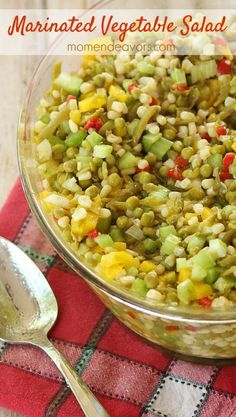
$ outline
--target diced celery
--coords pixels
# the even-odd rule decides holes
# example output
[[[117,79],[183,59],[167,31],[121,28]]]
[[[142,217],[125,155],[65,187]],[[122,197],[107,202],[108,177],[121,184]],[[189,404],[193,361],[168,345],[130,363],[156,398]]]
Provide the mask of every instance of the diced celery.
[[[195,263],[194,262],[192,269],[192,279],[197,281],[201,281],[202,280],[206,277],[207,273],[207,270],[200,265],[201,264]]]
[[[79,246],[78,251],[78,255],[81,256],[82,256],[86,253],[87,253],[89,249],[85,243],[80,243]]]
[[[161,133],[157,134],[146,133],[142,138],[142,145],[145,152],[149,152],[151,148],[157,141],[158,140],[162,137],[162,135]]]
[[[77,96],[79,94],[80,86],[82,82],[82,80],[78,77],[74,75],[70,75],[62,72],[54,81],[54,82],[56,86],[61,88],[70,94],[73,95]]]
[[[168,151],[171,147],[172,146],[172,142],[167,139],[166,139],[163,137],[161,137],[151,146],[150,151],[151,152],[155,154],[158,160],[162,160],[163,157]]]
[[[142,60],[143,61],[138,62],[137,66],[137,70],[143,75],[154,75],[155,71],[155,67],[151,64],[146,61]]]
[[[209,269],[214,267],[215,265],[215,261],[210,252],[207,248],[207,250],[203,249],[198,254],[193,257],[192,256],[192,261],[193,265],[199,265],[204,269]]]
[[[215,259],[222,258],[226,256],[227,252],[227,245],[222,240],[218,239],[213,239],[209,241],[209,246],[211,254],[214,258]]]
[[[177,68],[175,68],[171,71],[171,75],[170,75],[172,79],[173,80],[178,84],[187,84],[185,72],[181,69]]]
[[[173,254],[175,248],[178,247],[178,246],[180,242],[180,238],[172,234],[169,234],[166,238],[161,247],[161,255],[169,255]]]
[[[137,240],[142,240],[144,237],[143,231],[142,230],[138,225],[134,224],[130,227],[130,228],[126,230],[126,234],[132,237]]]
[[[96,243],[102,248],[112,247],[114,242],[113,241],[111,237],[109,236],[111,235],[106,234],[102,234],[98,236],[95,239]]]
[[[119,169],[127,169],[134,168],[137,164],[137,159],[131,152],[127,152],[119,159],[118,164]]]
[[[191,79],[192,83],[197,83],[195,82],[200,81],[208,79],[215,76],[217,73],[217,67],[215,59],[211,59],[213,60],[203,61],[198,64],[191,67]]]
[[[139,296],[145,296],[148,290],[148,289],[144,281],[145,280],[139,279],[141,278],[136,278],[131,287],[131,290]]]
[[[99,158],[106,158],[112,153],[112,149],[113,149],[111,145],[95,145],[94,148],[93,152],[93,156]]]
[[[65,142],[66,145],[70,147],[79,147],[84,139],[87,135],[87,133],[83,130],[82,129],[78,131],[79,132],[69,134],[66,139]]]
[[[109,231],[111,223],[112,217],[113,216],[108,216],[110,217],[103,218],[99,218],[97,223],[97,227],[96,227],[99,232],[103,233],[107,233]]]
[[[205,243],[205,239],[203,237],[197,236],[191,236],[188,241],[188,243],[187,250],[190,255],[195,254],[197,249],[197,251],[202,249],[203,248]]]
[[[139,124],[139,119],[133,119],[128,125],[127,129],[128,131],[129,136],[131,137],[133,136],[138,124]]]
[[[161,185],[158,185],[156,190],[151,192],[149,195],[151,197],[153,197],[159,199],[166,199],[168,197],[170,190],[165,187]]]
[[[171,235],[175,235],[177,234],[176,231],[175,227],[172,225],[168,225],[170,226],[164,226],[160,228],[159,229],[159,235],[161,242],[164,242],[168,235],[173,234]]]
[[[66,142],[62,140],[62,139],[55,135],[53,135],[48,138],[49,141],[52,146],[55,145],[59,144],[66,145],[65,143]]]
[[[81,156],[79,154],[76,158],[77,161],[81,163],[81,168],[88,167],[90,162],[92,162],[92,157],[88,156]]]
[[[176,271],[179,272],[180,272],[181,269],[186,269],[191,268],[191,261],[186,259],[187,258],[177,258],[176,261]]]
[[[223,158],[221,154],[213,154],[215,155],[212,155],[207,159],[207,163],[213,167],[216,168],[220,168],[222,166],[222,162]]]
[[[93,147],[97,145],[99,145],[103,143],[103,137],[96,132],[94,131],[88,135],[86,139],[92,146]]]
[[[220,276],[221,270],[221,269],[217,267],[213,267],[215,268],[209,269],[207,271],[207,275],[205,279],[206,282],[210,284],[214,283],[219,276]]]
[[[235,279],[231,278],[219,277],[215,282],[213,286],[214,288],[222,294],[223,294],[227,293],[230,289],[235,288],[236,283]]]
[[[179,299],[182,303],[187,304],[191,301],[194,300],[194,286],[191,280],[190,279],[186,279],[177,286],[177,295]]]

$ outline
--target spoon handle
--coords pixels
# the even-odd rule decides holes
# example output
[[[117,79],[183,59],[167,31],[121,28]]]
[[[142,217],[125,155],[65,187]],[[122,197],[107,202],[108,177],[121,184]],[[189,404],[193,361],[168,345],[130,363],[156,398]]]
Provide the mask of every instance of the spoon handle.
[[[110,417],[110,416],[103,407],[100,403],[95,397],[87,386],[82,380],[78,374],[68,361],[54,346],[48,339],[42,344],[38,344],[49,356],[58,368],[64,377],[66,382],[72,391],[79,403],[86,417]]]

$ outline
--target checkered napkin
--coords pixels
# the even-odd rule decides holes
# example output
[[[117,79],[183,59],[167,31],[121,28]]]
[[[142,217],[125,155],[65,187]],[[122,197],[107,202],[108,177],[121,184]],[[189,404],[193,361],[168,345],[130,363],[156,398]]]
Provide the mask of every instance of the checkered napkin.
[[[221,368],[191,364],[166,356],[149,346],[115,319],[81,278],[67,268],[57,255],[38,227],[30,211],[18,181],[3,208],[0,215],[0,234],[14,242],[30,256],[46,276],[56,296],[59,306],[59,317],[50,337],[55,346],[68,358],[97,397],[113,417],[236,417],[236,366],[230,366]],[[30,417],[84,417],[80,408],[60,374],[45,354],[38,349],[25,345],[19,346],[7,345],[0,342],[0,405]]]

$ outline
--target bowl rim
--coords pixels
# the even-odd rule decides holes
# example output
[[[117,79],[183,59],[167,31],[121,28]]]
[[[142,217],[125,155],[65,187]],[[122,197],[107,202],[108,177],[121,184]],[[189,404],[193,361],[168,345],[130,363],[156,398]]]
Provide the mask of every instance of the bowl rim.
[[[37,80],[47,60],[50,55],[50,51],[54,48],[64,35],[63,34],[58,36],[50,46],[46,55],[42,56],[33,74],[28,86],[22,108],[19,117],[17,135],[17,157],[21,181],[26,198],[32,211],[35,216],[42,231],[60,256],[70,267],[74,271],[79,274],[91,285],[97,287],[100,292],[107,295],[114,300],[130,308],[134,308],[139,312],[163,319],[195,324],[236,324],[236,311],[230,310],[193,311],[193,308],[181,306],[172,306],[164,305],[159,307],[153,306],[141,299],[138,299],[124,291],[103,281],[90,269],[77,258],[73,251],[66,247],[59,235],[46,218],[45,214],[40,206],[33,188],[31,179],[24,158],[24,145],[32,138],[28,135],[27,122],[31,112],[30,102],[34,92],[34,85],[37,84]],[[91,9],[102,7],[104,5],[109,4],[109,0],[103,0],[98,2],[90,8],[85,10],[83,13],[87,13]]]

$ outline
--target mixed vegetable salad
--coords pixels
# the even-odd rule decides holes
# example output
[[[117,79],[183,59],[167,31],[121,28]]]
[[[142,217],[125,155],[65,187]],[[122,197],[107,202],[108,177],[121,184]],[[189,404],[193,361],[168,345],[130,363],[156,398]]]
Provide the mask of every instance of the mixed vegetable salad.
[[[61,232],[63,240],[69,243],[80,259],[87,263],[104,280],[156,305],[190,305],[208,308],[229,308],[235,306],[236,298],[236,81],[234,57],[180,56],[162,56],[154,51],[147,57],[137,53],[134,57],[123,52],[116,56],[85,56],[80,70],[70,74],[61,71],[60,62],[55,63],[52,85],[40,102],[37,121],[34,128],[35,156],[44,188],[40,196],[42,202],[47,211],[51,213]]]

